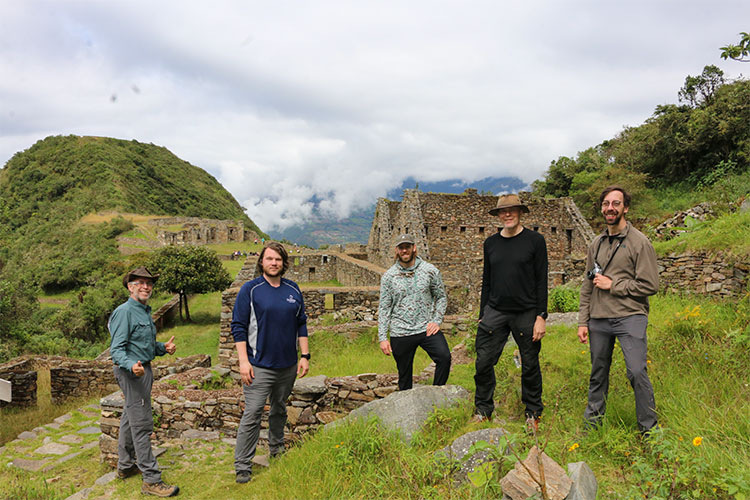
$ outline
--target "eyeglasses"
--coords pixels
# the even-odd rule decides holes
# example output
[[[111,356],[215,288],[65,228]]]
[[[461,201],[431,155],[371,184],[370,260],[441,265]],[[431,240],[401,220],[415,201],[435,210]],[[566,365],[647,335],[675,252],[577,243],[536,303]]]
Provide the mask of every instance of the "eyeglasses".
[[[142,281],[138,280],[140,281],[134,281],[128,282],[131,284],[139,287],[143,287],[152,288],[154,285],[154,283],[150,281]]]
[[[614,208],[618,208],[622,205],[622,201],[616,200],[611,202],[606,201],[602,202],[601,207],[604,208],[608,208],[610,205]]]

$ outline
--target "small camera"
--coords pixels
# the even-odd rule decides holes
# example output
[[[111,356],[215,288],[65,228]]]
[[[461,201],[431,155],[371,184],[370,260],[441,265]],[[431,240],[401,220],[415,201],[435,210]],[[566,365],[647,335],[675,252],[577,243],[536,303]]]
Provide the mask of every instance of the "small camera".
[[[598,274],[602,273],[602,269],[597,262],[594,262],[594,267],[590,270],[586,272],[586,276],[589,280],[593,280],[595,278],[596,274]]]

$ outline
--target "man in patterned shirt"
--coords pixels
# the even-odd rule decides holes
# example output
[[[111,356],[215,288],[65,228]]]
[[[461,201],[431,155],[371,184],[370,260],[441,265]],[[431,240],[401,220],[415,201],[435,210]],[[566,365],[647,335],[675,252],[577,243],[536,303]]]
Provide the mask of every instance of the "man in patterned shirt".
[[[396,263],[383,274],[381,280],[378,333],[381,351],[386,355],[393,355],[396,361],[399,378],[399,390],[406,390],[412,388],[413,362],[417,347],[422,347],[436,364],[433,385],[445,385],[450,372],[451,354],[444,336],[440,329],[447,304],[447,298],[440,273],[435,266],[417,257],[417,249],[411,235],[405,234],[400,236],[396,243]],[[387,339],[390,330],[390,341]]]

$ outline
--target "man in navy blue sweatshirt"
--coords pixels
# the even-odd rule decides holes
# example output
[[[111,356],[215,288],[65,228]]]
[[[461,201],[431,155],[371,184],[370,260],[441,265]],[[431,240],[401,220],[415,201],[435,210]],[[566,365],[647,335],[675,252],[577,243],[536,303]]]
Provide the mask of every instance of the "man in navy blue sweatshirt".
[[[503,226],[502,230],[486,239],[484,243],[484,260],[479,322],[476,340],[475,408],[477,413],[475,420],[490,419],[494,408],[493,398],[496,382],[494,368],[511,332],[519,350],[522,364],[522,401],[525,406],[527,429],[536,432],[543,408],[542,399],[542,377],[538,357],[541,347],[541,340],[546,330],[548,288],[548,261],[545,238],[539,233],[525,228],[521,223],[521,214],[529,211],[516,194],[499,196],[497,207],[488,212],[492,215],[498,215]]]
[[[239,425],[235,453],[236,483],[247,483],[251,478],[251,462],[255,454],[258,441],[262,414],[266,400],[270,395],[269,430],[269,447],[271,456],[276,456],[284,451],[284,427],[287,419],[286,402],[292,390],[296,376],[304,377],[308,373],[310,359],[305,309],[302,294],[297,284],[290,280],[282,278],[289,266],[288,254],[281,244],[272,241],[261,251],[257,265],[259,277],[244,284],[238,293],[234,307],[231,329],[239,359],[239,368],[245,399],[245,409]],[[299,361],[297,355],[297,342],[302,353]]]

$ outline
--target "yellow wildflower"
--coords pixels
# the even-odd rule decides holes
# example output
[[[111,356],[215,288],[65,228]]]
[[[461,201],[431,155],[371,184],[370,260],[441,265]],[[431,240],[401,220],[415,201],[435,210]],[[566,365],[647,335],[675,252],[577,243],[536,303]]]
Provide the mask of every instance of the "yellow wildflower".
[[[694,438],[692,442],[694,446],[698,447],[699,446],[702,444],[702,437],[698,436]]]
[[[575,443],[569,447],[568,451],[573,451],[579,447],[579,444],[577,443]]]

